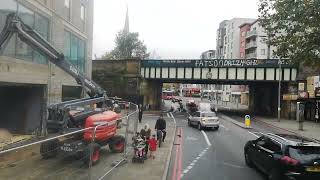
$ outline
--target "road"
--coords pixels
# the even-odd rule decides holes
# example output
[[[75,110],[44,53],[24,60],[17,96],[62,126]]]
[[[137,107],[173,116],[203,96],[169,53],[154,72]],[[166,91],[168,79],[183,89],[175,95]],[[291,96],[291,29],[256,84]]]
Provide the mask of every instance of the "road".
[[[205,180],[264,180],[264,175],[254,169],[249,168],[245,165],[243,147],[247,141],[255,139],[260,135],[257,131],[279,133],[280,130],[275,129],[257,124],[254,129],[247,130],[240,127],[227,120],[220,117],[220,126],[219,130],[210,130],[200,131],[194,127],[188,127],[186,119],[188,115],[185,113],[174,113],[174,115],[177,125],[177,129],[174,148],[173,148],[167,180],[177,180],[181,179],[188,180],[198,179]],[[236,115],[233,114],[229,116],[236,119]]]

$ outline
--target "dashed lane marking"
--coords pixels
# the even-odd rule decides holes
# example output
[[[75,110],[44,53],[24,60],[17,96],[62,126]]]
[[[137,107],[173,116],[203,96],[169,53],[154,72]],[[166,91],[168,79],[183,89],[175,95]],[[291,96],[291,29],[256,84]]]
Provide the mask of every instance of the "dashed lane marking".
[[[208,147],[202,151],[200,152],[202,153],[198,154],[198,156],[184,169],[180,176],[181,178],[187,174],[187,173],[191,171],[191,170],[196,164],[199,159],[207,152],[208,148]]]

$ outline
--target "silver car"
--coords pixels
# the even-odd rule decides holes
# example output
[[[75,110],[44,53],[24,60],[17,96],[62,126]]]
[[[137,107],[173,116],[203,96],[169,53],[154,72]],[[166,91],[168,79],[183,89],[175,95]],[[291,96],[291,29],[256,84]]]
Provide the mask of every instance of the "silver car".
[[[219,127],[219,118],[217,117],[215,112],[205,111],[199,111],[195,112],[188,117],[188,125],[191,126],[195,126],[200,130],[202,130],[204,128],[213,128],[217,130]]]

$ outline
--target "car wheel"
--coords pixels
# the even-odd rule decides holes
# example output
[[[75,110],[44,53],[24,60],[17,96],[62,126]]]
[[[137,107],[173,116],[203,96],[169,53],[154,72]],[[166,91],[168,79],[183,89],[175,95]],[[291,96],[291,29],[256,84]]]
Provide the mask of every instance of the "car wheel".
[[[219,128],[219,126],[215,127],[215,130],[218,130]]]
[[[41,143],[40,148],[40,153],[44,159],[47,159],[55,157],[58,153],[59,143],[60,142],[56,139],[53,140]]]
[[[250,158],[248,153],[246,152],[244,153],[245,159],[245,164],[249,167],[253,167],[253,164]]]
[[[84,164],[88,167],[90,167],[90,162],[91,164],[92,165],[96,165],[100,160],[100,145],[96,143],[92,143],[94,144],[89,144],[87,148],[85,150],[83,156],[84,154],[83,160]],[[90,157],[91,155],[91,158]],[[91,160],[91,163],[90,161]]]
[[[198,129],[201,130],[203,129],[202,125],[200,124],[202,123],[198,123]]]
[[[275,169],[272,169],[270,173],[268,175],[268,180],[281,180],[281,175],[278,169],[274,168]]]

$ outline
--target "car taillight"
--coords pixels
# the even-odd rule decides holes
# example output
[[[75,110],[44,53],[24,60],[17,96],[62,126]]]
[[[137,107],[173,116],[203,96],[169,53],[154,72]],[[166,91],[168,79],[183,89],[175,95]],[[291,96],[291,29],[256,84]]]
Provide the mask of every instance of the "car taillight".
[[[299,161],[290,157],[287,156],[283,156],[280,160],[284,163],[290,165],[295,165],[299,164]]]

